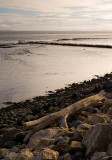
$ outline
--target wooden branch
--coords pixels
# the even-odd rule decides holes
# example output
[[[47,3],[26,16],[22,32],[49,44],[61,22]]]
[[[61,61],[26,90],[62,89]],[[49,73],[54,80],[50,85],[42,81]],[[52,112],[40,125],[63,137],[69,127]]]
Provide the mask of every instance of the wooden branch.
[[[67,118],[74,115],[78,114],[82,111],[85,110],[90,107],[96,107],[100,105],[102,105],[102,104],[105,100],[106,99],[104,95],[98,94],[93,96],[92,96],[79,101],[80,102],[77,102],[69,106],[64,109],[62,109],[62,110],[51,114],[43,117],[37,120],[31,121],[25,123],[26,128],[34,131],[38,131],[56,122],[59,122],[60,123],[60,127],[66,127],[64,128],[68,127],[67,124]]]

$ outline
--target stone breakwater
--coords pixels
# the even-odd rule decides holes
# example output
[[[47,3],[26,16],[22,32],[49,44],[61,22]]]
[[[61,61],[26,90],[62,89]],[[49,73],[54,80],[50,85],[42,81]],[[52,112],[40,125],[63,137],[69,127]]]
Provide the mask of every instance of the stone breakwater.
[[[10,48],[18,46],[16,45],[20,45],[31,44],[29,45],[35,44],[36,45],[37,44],[50,45],[54,45],[69,46],[75,46],[84,47],[88,47],[103,48],[112,48],[112,45],[98,44],[92,44],[78,43],[70,43],[66,42],[68,43],[64,42],[59,42],[62,40],[59,40],[55,41],[29,41],[23,42],[25,41],[20,41],[17,43],[2,44],[0,44],[0,48]]]
[[[98,77],[89,81],[85,81],[79,84],[73,84],[68,86],[63,89],[57,90],[53,93],[54,92],[49,92],[47,96],[42,96],[36,97],[30,100],[26,100],[25,102],[13,103],[9,107],[0,109],[0,114],[0,159],[11,160],[73,160],[99,160],[101,159],[106,160],[112,159],[112,105],[112,74],[107,74],[103,77]],[[47,115],[58,111],[72,104],[92,95],[99,93],[103,89],[106,93],[106,100],[95,108],[92,106],[76,115],[71,117],[67,120],[68,122],[68,128],[60,128],[58,123],[54,123],[46,128],[34,133],[28,142],[24,142],[24,139],[29,132],[24,125],[25,122],[35,120]]]

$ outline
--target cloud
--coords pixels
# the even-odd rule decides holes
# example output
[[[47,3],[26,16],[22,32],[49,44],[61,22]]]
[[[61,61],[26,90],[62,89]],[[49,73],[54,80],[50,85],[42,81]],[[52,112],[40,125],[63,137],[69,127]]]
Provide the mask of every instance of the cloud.
[[[24,30],[77,30],[84,30],[82,29],[91,30],[100,30],[100,28],[104,30],[106,30],[108,25],[108,29],[111,30],[112,26],[111,24],[112,16],[112,2],[109,0],[56,0],[18,0],[20,1],[14,0],[4,0],[0,2],[0,28],[3,29]]]

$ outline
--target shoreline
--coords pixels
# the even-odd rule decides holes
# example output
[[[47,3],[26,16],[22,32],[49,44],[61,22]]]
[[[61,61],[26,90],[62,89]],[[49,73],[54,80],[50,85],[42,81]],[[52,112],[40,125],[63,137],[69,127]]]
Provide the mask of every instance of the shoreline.
[[[0,117],[2,117],[5,113],[5,118],[4,116],[1,123],[0,121],[0,128],[4,128],[4,125],[5,123],[7,127],[7,122],[12,126],[18,127],[17,123],[16,122],[12,120],[10,124],[8,118],[12,116],[12,113],[13,111],[15,116],[18,120],[18,117],[22,117],[20,119],[25,121],[37,119],[48,114],[58,111],[82,99],[92,95],[96,94],[102,90],[106,91],[107,93],[111,93],[112,91],[112,71],[110,74],[108,73],[103,76],[95,76],[97,77],[87,81],[86,80],[80,83],[74,83],[69,85],[64,88],[58,89],[54,91],[48,91],[46,95],[42,96],[39,96],[19,102],[6,102],[7,106],[5,108],[1,108],[0,111]],[[25,113],[21,116],[20,112],[16,113],[17,111],[23,112]],[[29,115],[33,118],[28,118],[27,119],[27,114],[29,116]],[[22,125],[23,124],[19,125],[22,126]]]
[[[107,124],[99,124],[100,127],[104,126],[108,128],[109,125],[111,125],[111,114],[108,118],[108,114],[102,113],[101,102],[95,110],[91,105],[88,109],[88,111],[82,111],[81,113],[77,114],[73,117],[67,118],[68,128],[61,128],[57,122],[54,123],[40,131],[36,132],[38,139],[38,133],[43,133],[42,137],[42,142],[40,141],[44,147],[39,150],[35,147],[32,140],[28,142],[24,140],[29,131],[25,126],[25,122],[36,120],[40,118],[48,115],[55,112],[62,110],[67,107],[74,103],[79,101],[85,98],[87,99],[91,96],[93,97],[97,94],[103,90],[107,96],[107,101],[112,101],[112,71],[110,74],[106,74],[102,77],[97,76],[89,81],[85,81],[81,83],[74,83],[64,88],[56,90],[55,92],[49,91],[47,96],[39,96],[32,99],[16,103],[13,104],[5,108],[0,109],[0,115],[1,119],[0,124],[0,157],[5,158],[3,157],[7,157],[16,156],[14,157],[21,156],[24,152],[26,157],[32,154],[32,157],[38,155],[42,152],[43,154],[43,148],[46,152],[47,149],[45,149],[47,142],[51,139],[45,138],[48,133],[52,135],[52,131],[59,130],[58,140],[63,140],[67,138],[70,140],[71,144],[73,143],[77,146],[80,142],[81,148],[79,146],[78,150],[81,151],[80,154],[84,159],[85,155],[85,151],[84,147],[87,147],[84,139],[85,135],[90,132],[88,130],[92,127],[89,123],[85,124],[85,123],[90,113],[93,117],[95,116],[99,118],[97,123],[100,123],[100,118],[105,120],[105,117],[103,117],[103,114],[107,117]],[[58,146],[55,144],[50,151],[54,153],[54,152],[58,153],[58,156],[63,157],[63,152],[68,154],[72,157],[77,156],[73,152],[69,151],[68,144],[66,147],[65,152],[64,151],[63,147],[61,152],[59,148],[55,148]],[[72,137],[75,133],[79,132],[77,126],[83,126],[84,124],[85,129],[81,128],[85,134],[81,136],[81,140],[77,140]],[[61,132],[66,134],[67,137],[64,137],[65,135],[61,138]],[[93,129],[98,125],[93,125]],[[49,150],[50,144],[47,145]],[[32,136],[35,140],[36,136]],[[88,134],[89,137],[92,134]],[[96,124],[97,118],[95,122]],[[66,142],[69,143],[69,141]],[[94,97],[93,100],[94,102]],[[38,142],[37,145],[38,147]]]

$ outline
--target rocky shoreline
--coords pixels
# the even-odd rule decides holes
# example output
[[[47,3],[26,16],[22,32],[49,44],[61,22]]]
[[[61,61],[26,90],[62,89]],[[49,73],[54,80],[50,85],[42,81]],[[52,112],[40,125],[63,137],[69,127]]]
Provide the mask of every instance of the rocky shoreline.
[[[112,73],[111,73],[101,77],[98,76],[90,81],[85,81],[82,83],[69,85],[69,86],[62,89],[57,90],[54,92],[49,91],[47,96],[39,96],[32,99],[24,102],[14,103],[7,107],[0,110],[0,155],[1,159],[10,160],[44,160],[76,160],[86,160],[90,159],[95,160],[105,159],[103,160],[112,159],[112,125],[111,121],[112,111]],[[29,148],[28,142],[24,143],[24,139],[28,132],[28,130],[24,127],[25,122],[34,120],[63,109],[68,106],[85,98],[97,94],[102,90],[106,91],[106,101],[101,105],[95,108],[91,107],[72,118],[68,120],[68,124],[69,128],[65,129],[59,127],[57,123],[53,124],[45,129],[35,133],[32,137],[29,143],[31,144]],[[37,142],[35,143],[31,142]]]

